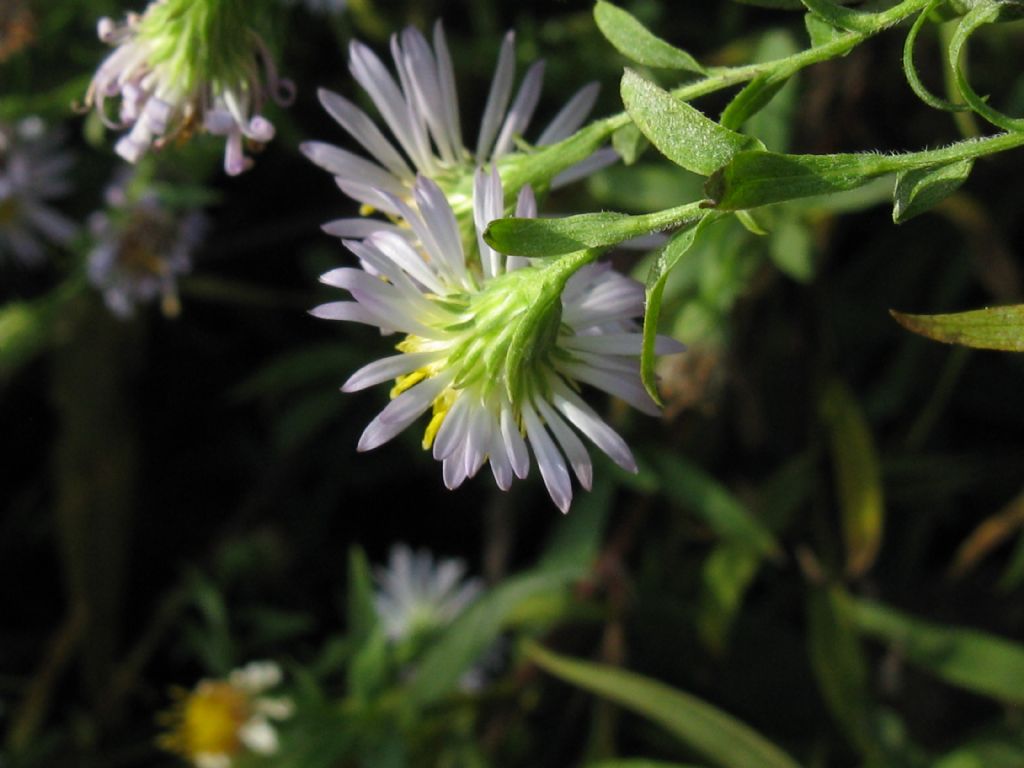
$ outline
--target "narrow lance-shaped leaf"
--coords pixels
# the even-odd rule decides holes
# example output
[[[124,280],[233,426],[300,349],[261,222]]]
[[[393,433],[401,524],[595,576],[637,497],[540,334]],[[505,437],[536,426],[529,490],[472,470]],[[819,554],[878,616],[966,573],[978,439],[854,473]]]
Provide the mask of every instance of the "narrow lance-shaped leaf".
[[[481,597],[451,624],[437,641],[427,649],[417,667],[416,676],[409,689],[409,703],[415,706],[423,706],[435,701],[455,688],[461,676],[497,638],[515,612],[526,602],[538,596],[545,596],[563,588],[584,574],[584,568],[574,566],[563,568],[548,568],[539,572],[530,572],[507,580]]]
[[[769,529],[741,502],[725,487],[714,478],[696,466],[679,457],[665,454],[656,458],[658,469],[662,479],[662,490],[671,498],[705,521],[723,541],[746,546],[763,555],[776,557],[780,550],[778,543]]]
[[[811,589],[808,600],[808,639],[811,664],[826,703],[852,743],[863,753],[870,753],[878,749],[871,722],[873,705],[870,697],[868,683],[868,667],[851,614],[848,595],[838,587],[828,588],[818,587]]]
[[[880,464],[868,424],[858,404],[846,387],[837,380],[832,380],[821,397],[821,414],[830,434],[831,452],[835,470],[846,551],[846,570],[848,575],[857,577],[866,573],[874,562],[880,547],[884,524],[884,509]]]
[[[706,646],[714,653],[720,653],[725,649],[729,631],[737,614],[744,595],[756,576],[762,561],[762,555],[756,550],[743,544],[725,543],[717,546],[704,561],[701,570],[702,589],[697,607],[696,624],[699,635]]]
[[[594,9],[595,20],[602,33],[614,47],[626,57],[636,62],[647,66],[683,70],[703,74],[705,70],[691,55],[656,36],[628,12],[603,0],[599,0]]]
[[[706,176],[725,165],[738,153],[745,150],[763,150],[764,146],[759,140],[734,132],[716,123],[688,104],[678,99],[628,68],[621,81],[621,95],[629,116],[651,142],[670,160],[684,168]]]
[[[914,169],[898,174],[894,194],[893,221],[899,224],[927,211],[960,188],[969,176],[973,167],[973,160],[963,160],[934,168]]]
[[[732,130],[738,130],[752,116],[765,107],[786,83],[788,79],[773,72],[761,75],[750,82],[736,95],[723,112],[721,116],[721,125]]]
[[[616,703],[663,726],[683,743],[714,764],[726,768],[798,768],[798,764],[787,754],[750,727],[703,700],[645,677],[613,667],[574,660],[557,655],[531,642],[525,649],[530,659],[552,675]]]
[[[885,640],[895,645],[906,659],[953,685],[1017,705],[1024,705],[1024,646],[984,632],[932,623],[911,617],[881,604],[865,600],[855,600],[852,605],[854,619],[860,631]]]
[[[586,214],[554,219],[503,218],[492,221],[484,234],[485,241],[500,252],[527,257],[552,257],[591,248],[610,246],[630,239],[677,226],[703,217],[706,213],[699,201],[649,214],[633,215],[611,212]]]
[[[894,318],[906,329],[936,341],[982,349],[1019,352],[1024,351],[1024,305],[1003,306],[949,314],[925,315],[907,314],[890,310]]]
[[[669,274],[679,261],[693,245],[700,233],[717,215],[705,213],[704,218],[695,225],[677,234],[662,250],[652,267],[647,279],[646,288],[646,308],[643,327],[643,342],[641,358],[641,377],[646,390],[656,403],[661,404],[660,396],[658,392],[655,371],[655,346],[662,298],[666,281]]]

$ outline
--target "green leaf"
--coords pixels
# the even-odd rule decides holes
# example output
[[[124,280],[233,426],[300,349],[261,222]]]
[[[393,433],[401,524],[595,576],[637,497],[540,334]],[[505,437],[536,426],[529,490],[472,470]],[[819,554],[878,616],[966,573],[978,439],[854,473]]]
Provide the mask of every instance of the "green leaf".
[[[746,593],[761,566],[762,554],[744,544],[724,543],[715,547],[702,565],[701,574],[702,587],[697,608],[696,621],[697,630],[703,642],[712,652],[720,654],[726,647],[728,635]]]
[[[877,750],[877,741],[872,723],[874,706],[869,693],[869,679],[868,666],[856,630],[847,594],[837,587],[829,588],[811,588],[808,603],[809,630],[808,639],[810,660],[821,691],[829,708],[853,745],[864,754]]]
[[[677,226],[700,218],[706,214],[699,201],[653,213],[633,216],[614,212],[584,214],[562,218],[505,218],[492,221],[484,234],[484,240],[499,252],[528,257],[547,257],[558,256],[591,248],[610,246],[630,239]]]
[[[1024,747],[1019,743],[1007,740],[988,740],[976,742],[956,749],[932,764],[932,768],[1020,768],[1024,763]]]
[[[11,301],[0,307],[0,379],[8,377],[43,351],[51,341],[55,323],[68,302],[78,295],[85,284],[84,280],[72,278],[46,296],[28,301]]]
[[[875,30],[876,24],[871,21],[874,14],[866,13],[845,8],[830,0],[802,0],[803,4],[812,12],[816,14],[828,23],[836,27],[851,31],[871,33]]]
[[[602,33],[617,50],[629,59],[646,66],[663,68],[684,70],[704,75],[705,70],[691,55],[659,38],[652,33],[633,16],[624,10],[603,0],[598,0],[594,10],[595,20]]]
[[[771,531],[757,518],[726,488],[710,475],[680,457],[663,454],[656,458],[656,466],[661,475],[663,492],[676,503],[691,511],[705,521],[723,541],[745,546],[760,554],[774,557],[779,554],[780,548]]]
[[[975,630],[936,624],[911,617],[881,604],[866,600],[853,600],[853,617],[861,632],[884,640],[896,646],[907,660],[923,668],[952,685],[1017,705],[1024,704],[1024,646],[993,635]]]
[[[408,691],[410,705],[419,708],[431,703],[446,695],[456,687],[461,676],[497,638],[518,608],[531,600],[565,588],[584,574],[586,570],[576,566],[559,569],[551,568],[510,578],[478,599],[446,629],[443,635],[427,650],[418,666],[415,678]]]
[[[552,675],[620,705],[664,727],[686,745],[715,765],[727,768],[798,768],[798,764],[788,755],[753,729],[710,704],[696,697],[634,673],[608,666],[579,661],[557,655],[531,642],[526,647],[526,654],[533,662]]]
[[[788,79],[778,77],[777,73],[769,72],[758,76],[744,87],[727,106],[721,116],[721,125],[731,130],[739,130],[747,120],[767,105],[783,87]]]
[[[701,768],[692,764],[683,764],[649,760],[641,758],[623,758],[619,759],[604,760],[586,764],[585,768]]]
[[[728,211],[739,210],[806,197],[856,189],[874,178],[892,172],[895,168],[881,155],[871,153],[826,155],[792,155],[768,152],[744,151],[736,154],[731,161],[708,179],[705,190],[718,209]]]
[[[1024,304],[948,314],[926,315],[907,314],[890,310],[893,317],[906,329],[936,341],[975,348],[1019,352],[1024,351]]]
[[[809,13],[805,15],[805,24],[810,40],[812,48],[820,47],[831,43],[844,34],[844,31],[826,21],[814,13]]]
[[[353,546],[349,549],[347,594],[346,605],[347,630],[350,636],[361,638],[367,636],[378,623],[376,610],[374,606],[374,593],[370,568],[365,554],[359,546]]]
[[[633,165],[646,149],[649,144],[646,138],[632,122],[616,131],[612,136],[612,146],[622,159],[623,163],[628,166]]]
[[[914,169],[897,174],[894,196],[893,219],[894,223],[899,224],[927,211],[957,190],[968,178],[973,167],[973,160],[968,159],[932,168]]]
[[[884,507],[880,463],[868,423],[859,405],[847,388],[839,380],[833,380],[826,387],[820,402],[821,415],[830,435],[831,452],[838,490],[846,553],[846,574],[855,578],[864,575],[874,563],[881,544],[884,527]]]
[[[588,569],[598,555],[607,520],[611,510],[615,487],[606,474],[595,478],[593,490],[576,500],[571,514],[560,518],[538,565],[538,570],[558,570],[569,568]]]
[[[728,163],[738,152],[765,148],[758,139],[736,133],[712,121],[699,111],[627,68],[621,81],[621,95],[629,116],[654,146],[677,165],[706,176]]]
[[[807,224],[801,220],[792,216],[780,217],[780,220],[770,234],[769,253],[774,264],[785,274],[800,283],[808,283],[813,279],[815,270],[813,242]]]
[[[641,377],[645,388],[654,401],[660,405],[661,401],[657,388],[655,369],[655,348],[661,305],[665,284],[670,272],[693,245],[703,229],[716,219],[716,215],[708,214],[694,226],[688,228],[677,234],[663,249],[652,266],[646,282],[646,308],[643,327],[643,341],[641,359]]]

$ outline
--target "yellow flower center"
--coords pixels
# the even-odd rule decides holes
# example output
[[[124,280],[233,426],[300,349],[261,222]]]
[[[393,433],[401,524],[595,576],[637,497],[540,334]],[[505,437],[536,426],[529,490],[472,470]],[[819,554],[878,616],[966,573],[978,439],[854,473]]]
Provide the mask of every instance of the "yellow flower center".
[[[201,683],[181,703],[173,718],[175,728],[160,740],[163,746],[191,759],[199,755],[219,755],[232,756],[243,750],[238,732],[250,717],[250,708],[247,696],[232,685],[222,682],[205,681]]]

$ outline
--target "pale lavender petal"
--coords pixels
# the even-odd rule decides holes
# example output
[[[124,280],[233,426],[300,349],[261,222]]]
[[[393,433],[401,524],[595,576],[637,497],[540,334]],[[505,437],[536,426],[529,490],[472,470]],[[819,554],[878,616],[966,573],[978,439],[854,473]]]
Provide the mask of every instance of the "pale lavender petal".
[[[551,180],[551,189],[559,189],[589,176],[606,167],[613,165],[620,160],[619,154],[612,148],[603,148],[596,151],[587,158],[559,173]]]
[[[536,142],[538,146],[544,146],[556,143],[570,136],[578,130],[592,110],[600,90],[600,85],[595,82],[587,85],[578,90],[542,133]]]
[[[369,185],[383,192],[394,195],[403,196],[406,190],[399,180],[379,166],[355,154],[322,142],[310,141],[301,144],[300,149],[309,160],[344,181]]]
[[[584,445],[576,435],[548,403],[542,398],[538,398],[535,402],[538,410],[567,458],[582,486],[587,490],[591,490],[593,477],[593,468],[590,458]]]
[[[335,220],[322,225],[321,229],[327,234],[346,239],[365,239],[378,232],[386,232],[395,234],[399,236],[404,236],[405,230],[397,226],[381,220],[366,218],[345,218]]]
[[[419,352],[421,353],[401,354],[380,359],[363,367],[351,375],[341,388],[346,393],[359,391],[383,382],[391,380],[410,373],[428,364],[437,358],[437,353],[431,352]]]
[[[489,92],[478,138],[475,156],[479,162],[490,156],[491,148],[505,114],[511,95],[515,70],[514,33],[510,30],[504,37],[500,50],[498,60]]]
[[[466,425],[470,406],[469,399],[463,391],[455,400],[445,416],[434,440],[432,454],[436,460],[445,460],[452,456],[466,440]]]
[[[523,134],[527,127],[539,100],[542,87],[544,68],[544,61],[539,61],[532,64],[525,76],[519,91],[510,109],[491,155],[492,159],[497,159],[512,150],[514,138]]]
[[[429,408],[432,402],[448,383],[450,377],[439,376],[420,383],[400,395],[389,403],[365,429],[359,441],[357,449],[361,452],[371,450],[390,440],[406,428]]]
[[[569,361],[559,361],[557,365],[558,370],[574,380],[589,384],[618,397],[642,412],[655,416],[661,415],[659,410],[639,381],[639,376],[635,374],[631,376],[621,373],[598,369],[590,366]]]
[[[414,179],[414,174],[405,161],[370,118],[354,104],[340,95],[321,88],[318,92],[319,100],[328,113],[369,153],[395,176],[409,183]]]
[[[547,490],[553,501],[563,513],[567,513],[572,499],[571,482],[564,459],[532,408],[528,403],[524,403],[522,413],[527,435]]]
[[[510,407],[506,406],[501,409],[500,420],[500,429],[509,459],[515,475],[521,479],[525,479],[528,474],[530,464],[529,455],[525,441],[515,420]]]
[[[439,80],[442,100],[442,106],[448,133],[452,138],[453,145],[460,154],[464,154],[463,143],[458,109],[457,92],[452,62],[441,21],[439,19],[435,24],[433,32],[434,48],[437,59]]]
[[[619,466],[631,472],[637,472],[636,462],[628,446],[621,436],[613,429],[581,398],[566,385],[557,379],[552,382],[552,403],[568,420]]]

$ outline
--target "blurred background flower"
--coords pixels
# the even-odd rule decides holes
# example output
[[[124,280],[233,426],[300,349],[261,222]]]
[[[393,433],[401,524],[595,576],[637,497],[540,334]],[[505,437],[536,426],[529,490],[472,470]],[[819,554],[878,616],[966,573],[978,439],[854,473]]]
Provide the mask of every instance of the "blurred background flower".
[[[37,116],[27,116],[9,125],[0,124],[0,255],[12,258],[24,266],[36,266],[45,259],[47,243],[64,246],[73,239],[78,229],[76,223],[52,207],[52,201],[66,196],[71,190],[70,171],[74,161],[71,153],[63,147],[60,133],[48,130],[45,122]]]

